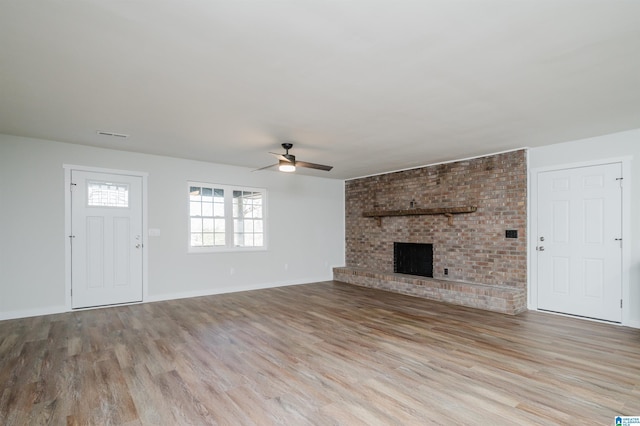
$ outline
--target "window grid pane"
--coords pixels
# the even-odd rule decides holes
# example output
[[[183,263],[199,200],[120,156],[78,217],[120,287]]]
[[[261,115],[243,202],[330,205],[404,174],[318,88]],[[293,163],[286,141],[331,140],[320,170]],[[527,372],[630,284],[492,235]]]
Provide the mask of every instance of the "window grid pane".
[[[202,245],[202,234],[200,233],[191,233],[191,245],[195,247],[201,247]]]
[[[199,187],[191,186],[190,189],[190,200],[193,201],[200,201],[201,199],[201,188]]]
[[[192,234],[195,233],[201,233],[202,231],[202,219],[200,218],[191,218],[190,222],[191,226],[191,230]]]

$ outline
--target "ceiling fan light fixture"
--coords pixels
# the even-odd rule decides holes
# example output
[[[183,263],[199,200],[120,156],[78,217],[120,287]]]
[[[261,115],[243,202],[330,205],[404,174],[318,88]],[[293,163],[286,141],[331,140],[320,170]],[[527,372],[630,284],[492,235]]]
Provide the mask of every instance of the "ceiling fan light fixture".
[[[296,169],[295,164],[284,160],[279,160],[279,171],[284,172],[294,172]]]

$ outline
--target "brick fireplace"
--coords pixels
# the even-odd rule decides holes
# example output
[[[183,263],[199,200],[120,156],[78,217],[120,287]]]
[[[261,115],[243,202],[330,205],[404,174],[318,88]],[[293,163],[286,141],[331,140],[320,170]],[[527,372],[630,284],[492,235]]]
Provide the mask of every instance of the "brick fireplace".
[[[526,151],[520,150],[490,156],[352,180],[345,182],[346,232],[346,267],[333,269],[335,280],[506,313],[515,314],[526,309]],[[394,242],[433,244],[433,278],[394,273]]]

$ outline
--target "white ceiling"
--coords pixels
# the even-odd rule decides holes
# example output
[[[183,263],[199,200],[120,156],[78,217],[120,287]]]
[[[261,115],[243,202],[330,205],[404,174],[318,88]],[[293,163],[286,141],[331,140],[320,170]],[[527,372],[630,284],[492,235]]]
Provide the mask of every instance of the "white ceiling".
[[[257,168],[274,162],[268,151],[280,151],[280,142],[292,141],[297,159],[336,166],[330,173],[310,170],[307,174],[344,179],[529,146],[539,146],[640,127],[640,1],[488,0],[383,0],[278,0],[0,0],[0,133],[180,157]],[[96,135],[97,129],[131,135],[125,140]]]

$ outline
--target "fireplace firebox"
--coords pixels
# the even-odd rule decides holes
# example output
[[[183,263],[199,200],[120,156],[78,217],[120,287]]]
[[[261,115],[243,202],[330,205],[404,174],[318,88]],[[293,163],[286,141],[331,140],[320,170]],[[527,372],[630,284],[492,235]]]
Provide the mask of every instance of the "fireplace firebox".
[[[394,272],[398,273],[422,276],[427,277],[433,277],[433,244],[419,243],[414,243],[394,242]]]

